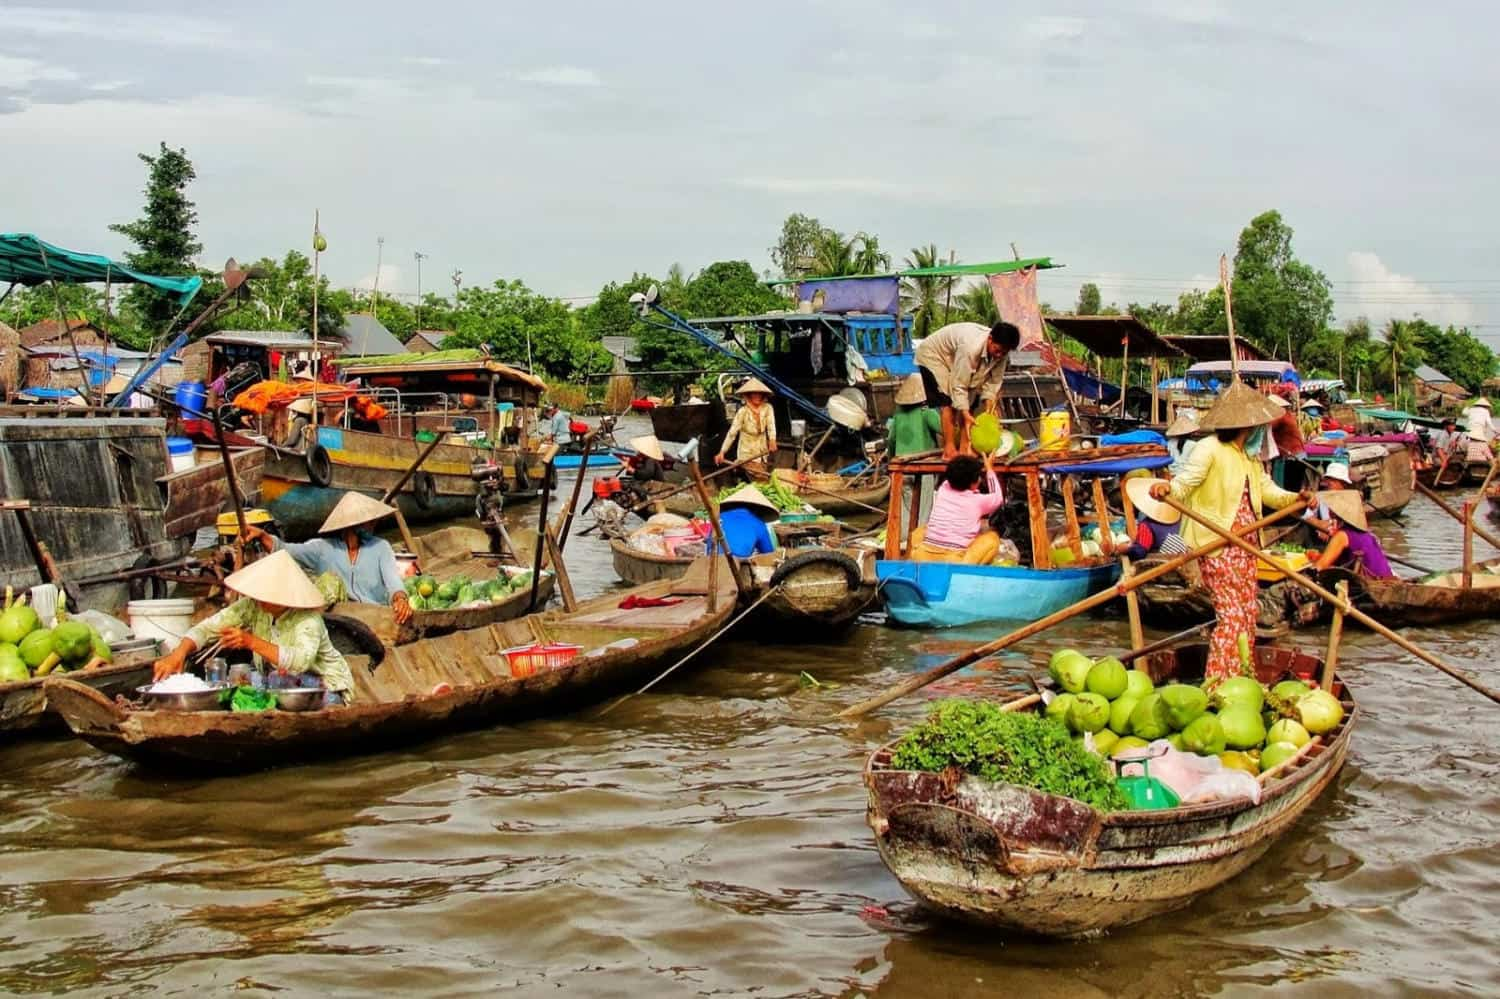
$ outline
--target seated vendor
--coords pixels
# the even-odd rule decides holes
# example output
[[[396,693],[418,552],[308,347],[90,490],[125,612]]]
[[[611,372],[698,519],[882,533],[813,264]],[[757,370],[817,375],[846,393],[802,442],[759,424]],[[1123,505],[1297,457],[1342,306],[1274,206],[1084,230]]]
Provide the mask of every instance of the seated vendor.
[[[1331,514],[1330,530],[1319,529],[1319,535],[1326,539],[1324,550],[1313,566],[1319,572],[1336,566],[1370,579],[1395,579],[1378,537],[1369,532],[1362,498],[1356,490],[1321,492],[1318,498]]]
[[[283,551],[274,553],[225,578],[225,588],[240,596],[234,603],[192,627],[174,649],[154,663],[154,681],[183,671],[188,655],[217,641],[226,650],[249,650],[258,669],[269,667],[286,674],[312,673],[322,678],[328,707],[346,704],[353,700],[352,673],[343,656],[332,645],[321,614],[324,598],[288,553]]]
[[[1151,489],[1157,480],[1149,477],[1127,478],[1123,485],[1124,491],[1135,511],[1136,519],[1136,531],[1131,543],[1123,554],[1136,559],[1155,553],[1174,555],[1186,553],[1189,549],[1179,533],[1181,512],[1150,496]]]
[[[1323,493],[1350,490],[1359,496],[1349,465],[1343,461],[1332,461],[1325,468],[1319,482],[1319,493],[1317,501],[1304,512],[1302,519],[1317,530],[1330,533],[1336,529],[1327,505],[1321,498]]]
[[[758,553],[770,553],[777,547],[769,525],[779,520],[779,510],[753,485],[746,485],[720,503],[720,524],[730,553],[738,558],[745,558]],[[710,543],[710,553],[716,552],[716,546]]]
[[[662,463],[665,459],[660,442],[655,435],[645,435],[631,439],[630,444],[637,454],[624,458],[632,480],[640,483],[651,482],[665,482],[665,476]]]
[[[987,455],[983,460],[967,455],[958,455],[948,462],[943,481],[934,494],[931,512],[926,524],[912,532],[910,539],[911,558],[916,561],[937,561],[986,566],[993,561],[1000,548],[1001,540],[998,533],[989,527],[988,518],[1005,503],[998,479],[992,468],[992,457]],[[985,475],[989,491],[983,494],[979,491],[981,472]]]
[[[342,589],[341,597],[355,602],[390,605],[398,624],[406,623],[412,613],[393,551],[389,543],[374,534],[372,528],[376,522],[396,512],[394,508],[356,492],[346,492],[320,528],[318,537],[302,543],[286,543],[256,528],[247,528],[246,540],[259,540],[270,550],[284,549],[304,569],[313,574],[326,574],[338,580]]]
[[[1174,472],[1185,463],[1189,454],[1198,441],[1208,433],[1199,427],[1199,415],[1197,410],[1184,408],[1179,411],[1170,426],[1165,430],[1164,435],[1167,439],[1169,453],[1172,459],[1171,468]]]

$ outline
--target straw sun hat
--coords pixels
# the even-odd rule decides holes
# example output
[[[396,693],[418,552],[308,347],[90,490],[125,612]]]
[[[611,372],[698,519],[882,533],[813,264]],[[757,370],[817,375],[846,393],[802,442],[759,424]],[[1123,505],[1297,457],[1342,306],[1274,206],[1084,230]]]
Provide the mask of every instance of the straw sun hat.
[[[1193,409],[1185,409],[1180,411],[1169,427],[1165,430],[1164,435],[1168,437],[1174,437],[1187,436],[1200,431],[1201,427],[1198,411]]]
[[[1368,524],[1364,510],[1364,502],[1359,493],[1351,490],[1337,490],[1318,493],[1318,498],[1336,518],[1359,530],[1368,530]]]
[[[224,582],[226,588],[246,597],[279,606],[295,609],[318,609],[324,606],[325,598],[285,549],[280,549],[227,577]]]
[[[926,402],[926,392],[920,374],[913,373],[903,380],[894,398],[895,405],[912,405]]]
[[[735,393],[737,396],[744,396],[751,393],[759,393],[768,396],[774,395],[773,391],[757,378],[752,376],[739,386]]]
[[[1261,393],[1236,380],[1217,400],[1200,421],[1200,430],[1212,431],[1253,428],[1275,421],[1281,414],[1282,410]]]
[[[1154,478],[1130,478],[1125,481],[1124,486],[1126,494],[1137,511],[1149,518],[1164,524],[1177,523],[1181,516],[1179,511],[1163,502],[1151,497],[1150,492],[1151,488],[1162,480]]]
[[[394,508],[360,493],[351,491],[345,493],[319,529],[317,533],[324,534],[339,531],[375,522],[396,512]]]
[[[754,485],[746,485],[720,502],[721,509],[735,507],[744,507],[767,522],[779,519],[780,510]]]
[[[658,438],[654,435],[645,435],[630,439],[630,446],[641,455],[659,461],[664,460],[664,455]]]

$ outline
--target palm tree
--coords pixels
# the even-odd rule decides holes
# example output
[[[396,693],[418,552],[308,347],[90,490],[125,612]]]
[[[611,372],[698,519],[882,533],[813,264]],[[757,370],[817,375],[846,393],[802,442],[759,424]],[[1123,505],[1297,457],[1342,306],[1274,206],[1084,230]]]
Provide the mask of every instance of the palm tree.
[[[856,274],[876,274],[889,269],[891,260],[890,255],[880,250],[878,238],[860,231],[850,238],[851,250],[856,243],[859,248],[853,254]]]
[[[956,280],[951,276],[924,275],[900,279],[903,310],[914,315],[914,336],[924,339],[930,332],[939,307],[943,309],[943,323],[948,322],[949,305]],[[934,243],[914,248],[903,263],[904,269],[911,270],[936,268],[944,263]]]
[[[974,321],[993,326],[1001,318],[988,281],[982,280],[963,289],[956,296],[961,311]]]
[[[1383,331],[1390,356],[1390,369],[1392,380],[1392,405],[1398,405],[1397,398],[1402,377],[1413,373],[1425,359],[1418,337],[1418,331],[1413,321],[1390,319]]]
[[[820,239],[814,253],[811,273],[820,277],[848,276],[878,273],[888,268],[890,263],[889,255],[880,250],[878,238],[861,232],[847,238],[838,233],[830,231]]]

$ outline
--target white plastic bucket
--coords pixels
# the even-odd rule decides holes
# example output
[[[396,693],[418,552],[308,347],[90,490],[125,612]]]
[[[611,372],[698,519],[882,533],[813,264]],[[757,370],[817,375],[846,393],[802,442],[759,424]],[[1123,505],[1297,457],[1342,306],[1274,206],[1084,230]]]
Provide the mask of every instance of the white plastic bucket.
[[[126,607],[127,617],[135,637],[156,639],[174,646],[191,627],[196,602],[190,598],[168,599],[130,601]]]

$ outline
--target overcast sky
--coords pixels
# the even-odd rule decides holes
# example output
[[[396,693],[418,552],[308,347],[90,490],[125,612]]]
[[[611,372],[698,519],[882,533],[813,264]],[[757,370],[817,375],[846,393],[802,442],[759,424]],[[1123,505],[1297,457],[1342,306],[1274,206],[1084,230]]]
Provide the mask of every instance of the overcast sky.
[[[460,0],[198,4],[152,0],[56,0],[43,6],[0,2],[0,141],[5,163],[3,230],[32,231],[66,247],[117,254],[124,248],[106,226],[136,215],[144,173],[134,155],[161,142],[186,148],[199,173],[194,187],[206,264],[306,247],[315,207],[331,244],[324,265],[337,284],[370,283],[383,235],[382,291],[415,292],[414,251],[424,252],[423,287],[450,293],[454,267],[467,283],[514,277],[555,296],[588,296],[606,280],[741,257],[764,270],[782,218],[799,210],[843,230],[868,229],[898,258],[928,241],[971,262],[1045,253],[1068,267],[1042,276],[1042,297],[1062,308],[1091,277],[1111,300],[1167,299],[1210,274],[1252,215],[1276,207],[1296,229],[1295,250],[1334,280],[1338,317],[1408,315],[1475,324],[1493,345],[1500,341],[1500,132],[1493,123],[1500,84],[1500,6],[1481,2],[1239,3],[1187,0],[1028,4],[808,0],[751,4]]]

